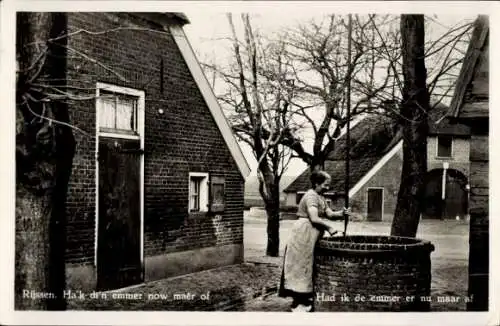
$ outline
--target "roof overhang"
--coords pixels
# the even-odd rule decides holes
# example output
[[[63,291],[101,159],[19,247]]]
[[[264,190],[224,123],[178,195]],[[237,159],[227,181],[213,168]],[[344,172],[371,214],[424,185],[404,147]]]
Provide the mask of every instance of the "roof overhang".
[[[173,24],[182,26],[191,23],[187,17],[184,13],[168,12],[131,12],[132,15],[140,16],[150,21],[163,26]]]
[[[474,28],[470,42],[458,77],[455,89],[450,105],[450,112],[449,116],[452,122],[463,122],[468,119],[475,118],[485,118],[481,115],[487,115],[488,110],[481,110],[482,107],[474,108],[476,107],[467,108],[467,106],[475,106],[488,105],[488,101],[473,103],[464,103],[464,99],[466,94],[467,88],[472,81],[483,47],[488,40],[489,30],[489,19],[487,15],[479,15],[474,24]],[[478,112],[478,116],[465,113],[468,111]]]
[[[186,15],[183,13],[176,13],[168,12],[164,14],[176,20],[178,20],[182,25],[189,24],[190,22]]]

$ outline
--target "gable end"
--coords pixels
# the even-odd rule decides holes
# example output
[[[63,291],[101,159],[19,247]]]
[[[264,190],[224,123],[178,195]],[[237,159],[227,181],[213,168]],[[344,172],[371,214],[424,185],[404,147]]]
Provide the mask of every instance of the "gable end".
[[[173,25],[168,27],[192,75],[210,111],[239,169],[242,176],[245,178],[249,175],[250,169],[245,157],[244,156],[239,145],[236,140],[231,128],[220,106],[214,93],[207,80],[191,46],[182,28],[183,27]]]

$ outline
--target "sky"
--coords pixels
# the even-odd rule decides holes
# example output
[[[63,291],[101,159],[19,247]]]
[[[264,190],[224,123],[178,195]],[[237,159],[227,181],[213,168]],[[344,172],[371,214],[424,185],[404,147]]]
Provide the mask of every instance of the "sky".
[[[231,37],[231,32],[227,20],[225,11],[220,11],[208,10],[210,11],[196,10],[190,11],[186,10],[185,13],[190,20],[190,24],[186,25],[184,29],[189,40],[200,61],[204,62],[217,61],[214,63],[227,61],[231,54],[229,49],[230,45],[224,38]],[[286,7],[274,7],[268,11],[258,10],[251,12],[252,23],[253,27],[268,35],[278,32],[285,27],[290,26],[295,26],[299,23],[305,23],[315,17],[321,16],[324,12],[313,10],[296,10],[291,6]],[[436,30],[430,33],[441,33],[445,30],[446,26],[453,26],[464,19],[473,19],[476,14],[463,12],[462,13],[453,15],[447,14],[433,15],[442,27],[437,24],[434,24]],[[286,173],[288,175],[299,175],[307,168],[306,164],[300,159],[293,159]],[[242,146],[242,149],[252,169],[252,174],[255,174],[256,162],[249,147]],[[305,146],[307,150],[312,148],[312,133],[305,133],[306,141]],[[240,28],[239,23],[240,21],[239,16],[240,12],[233,11],[233,19],[237,29]],[[216,84],[216,94],[221,85]]]

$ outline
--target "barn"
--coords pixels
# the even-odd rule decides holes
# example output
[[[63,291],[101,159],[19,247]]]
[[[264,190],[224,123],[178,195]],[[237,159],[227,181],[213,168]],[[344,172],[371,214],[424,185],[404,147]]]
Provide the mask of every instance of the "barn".
[[[351,136],[349,190],[349,203],[353,210],[365,216],[370,221],[391,221],[395,210],[400,183],[403,157],[401,136],[393,119],[377,114],[370,114],[351,127]],[[428,171],[426,177],[425,203],[422,217],[436,219],[464,219],[468,218],[470,129],[467,125],[452,122],[446,116],[450,108],[443,104],[435,104],[429,115],[429,131],[427,141],[427,159]],[[332,176],[331,189],[325,196],[336,209],[344,205],[345,165],[345,135],[337,140],[335,148],[325,163],[325,170]],[[287,198],[287,205],[297,205],[303,193],[310,187],[308,170],[305,170],[285,191]]]

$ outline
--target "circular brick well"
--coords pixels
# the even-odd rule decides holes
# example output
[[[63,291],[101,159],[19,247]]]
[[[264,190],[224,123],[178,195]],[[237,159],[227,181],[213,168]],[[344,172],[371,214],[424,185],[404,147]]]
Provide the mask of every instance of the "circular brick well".
[[[325,238],[318,241],[315,250],[315,294],[316,298],[315,311],[430,311],[430,303],[422,297],[430,297],[431,271],[431,265],[430,254],[435,248],[430,242],[413,238],[386,236],[337,236]]]

